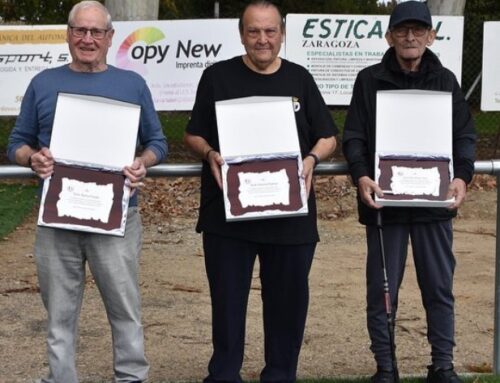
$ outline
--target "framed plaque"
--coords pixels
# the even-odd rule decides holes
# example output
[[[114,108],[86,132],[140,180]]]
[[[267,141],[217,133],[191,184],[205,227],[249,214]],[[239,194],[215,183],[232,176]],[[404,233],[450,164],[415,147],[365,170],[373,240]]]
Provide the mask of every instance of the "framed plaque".
[[[125,184],[125,176],[120,173],[60,164],[55,164],[54,172],[49,182],[44,183],[44,202],[40,207],[40,218],[42,225],[74,230],[97,232],[107,234],[123,235],[130,190]]]
[[[419,201],[432,202],[446,201],[447,194],[450,183],[450,178],[449,159],[428,157],[423,158],[413,157],[388,157],[379,157],[379,173],[378,183],[384,193],[384,204],[391,202],[395,205],[399,202],[411,200],[413,202]]]
[[[384,192],[384,198],[375,197],[376,202],[384,206],[408,206],[445,207],[450,205],[455,199],[447,199],[448,188],[453,177],[452,150],[452,100],[451,93],[445,92],[414,90],[399,90],[395,91],[377,91],[375,179]]]
[[[272,156],[248,158],[236,161],[228,160],[223,166],[226,216],[228,220],[236,220],[266,218],[300,215],[303,211],[307,215],[307,200],[303,194],[299,173],[298,158],[296,154],[287,156]]]
[[[125,181],[123,167],[131,164],[134,160],[140,113],[140,106],[106,98],[94,96],[60,93],[58,96],[50,145],[50,149],[55,161],[54,171],[51,177],[44,180],[38,221],[39,225],[71,230],[85,231],[120,236],[124,236],[130,190]]]
[[[216,108],[220,150],[225,162],[222,168],[222,175],[226,220],[231,221],[303,215],[308,214],[307,197],[305,182],[300,176],[302,172],[302,163],[292,98],[288,97],[262,97],[258,96],[216,102]]]

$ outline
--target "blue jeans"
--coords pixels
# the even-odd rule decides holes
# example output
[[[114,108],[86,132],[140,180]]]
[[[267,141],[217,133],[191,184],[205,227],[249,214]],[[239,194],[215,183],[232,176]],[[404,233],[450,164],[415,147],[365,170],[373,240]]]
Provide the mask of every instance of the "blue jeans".
[[[140,296],[138,281],[138,270],[140,251],[142,243],[142,224],[137,208],[129,208],[125,236],[121,237],[43,227],[38,227],[35,245],[35,254],[41,294],[44,305],[48,313],[48,327],[47,346],[49,366],[49,376],[42,382],[51,383],[77,383],[78,379],[75,365],[76,343],[79,316],[85,284],[85,267],[87,262],[102,297],[112,331],[114,360],[115,382],[124,382],[141,381],[147,378],[149,367],[144,354],[144,339],[141,321]]]

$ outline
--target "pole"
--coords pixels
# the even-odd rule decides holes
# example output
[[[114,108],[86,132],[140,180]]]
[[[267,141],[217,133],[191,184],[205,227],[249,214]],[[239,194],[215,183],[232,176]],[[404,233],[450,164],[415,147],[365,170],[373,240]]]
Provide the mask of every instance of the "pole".
[[[468,91],[465,96],[465,100],[468,100],[472,93],[474,91],[478,84],[481,78],[482,74],[481,70],[475,79],[473,83]]]
[[[386,314],[388,332],[389,338],[392,368],[394,379],[394,383],[399,383],[399,374],[397,364],[395,341],[395,316],[392,310],[392,303],[389,286],[388,275],[383,237],[383,222],[381,209],[376,211],[376,223],[378,235],[381,263],[383,275],[383,281],[384,303]]]
[[[427,0],[427,4],[430,10],[432,15],[442,15],[459,16],[463,16],[466,3],[466,0]]]
[[[496,375],[500,375],[500,239],[500,189],[500,173],[497,176],[497,212],[496,235],[496,248],[495,271],[495,290],[494,313],[494,339],[493,362],[493,373]]]
[[[158,20],[159,6],[159,0],[144,0],[140,1],[132,0],[106,0],[105,5],[109,11],[114,21],[149,20]]]
[[[220,16],[220,12],[219,1],[215,1],[214,4],[214,18],[219,18]]]
[[[167,177],[200,176],[201,172],[201,163],[184,163],[168,164],[162,163],[149,168],[147,172],[147,177]],[[29,168],[16,165],[0,165],[0,179],[36,178],[35,173]],[[332,163],[322,162],[314,169],[314,175],[344,175],[348,174],[348,168],[346,162],[336,162]],[[500,175],[500,159],[485,161],[476,161],[474,165],[474,174]]]

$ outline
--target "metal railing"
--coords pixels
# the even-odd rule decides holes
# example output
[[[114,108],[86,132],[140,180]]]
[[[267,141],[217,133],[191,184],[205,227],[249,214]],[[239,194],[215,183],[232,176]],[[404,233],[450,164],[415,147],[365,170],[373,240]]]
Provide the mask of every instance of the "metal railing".
[[[495,278],[494,328],[493,371],[495,375],[500,375],[500,159],[484,161],[475,161],[475,174],[482,174],[493,175],[497,177],[497,208],[496,239]],[[201,164],[160,164],[148,169],[148,176],[153,177],[166,177],[199,176],[201,173]],[[30,178],[35,176],[34,172],[27,168],[14,165],[5,165],[0,167],[0,179]],[[315,175],[344,175],[348,173],[348,168],[345,162],[338,163],[320,163],[315,170]]]

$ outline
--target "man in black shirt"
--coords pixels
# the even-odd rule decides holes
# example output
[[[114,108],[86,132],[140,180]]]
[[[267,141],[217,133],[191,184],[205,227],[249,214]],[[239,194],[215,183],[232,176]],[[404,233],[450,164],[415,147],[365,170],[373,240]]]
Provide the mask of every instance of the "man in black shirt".
[[[240,20],[240,35],[247,54],[214,64],[204,71],[199,84],[195,103],[185,137],[186,146],[203,160],[200,210],[197,231],[202,232],[206,267],[212,302],[213,354],[209,364],[209,374],[204,382],[241,382],[240,370],[243,360],[246,310],[255,257],[259,256],[264,318],[265,348],[265,367],[261,373],[261,381],[273,381],[292,382],[296,380],[296,369],[303,336],[308,304],[308,277],[318,236],[314,191],[312,185],[312,176],[315,165],[334,151],[337,130],[322,97],[311,76],[304,68],[278,57],[284,35],[284,24],[279,10],[269,1],[252,1],[245,9]],[[303,157],[303,174],[309,195],[308,200],[309,214],[305,216],[233,222],[226,222],[222,190],[221,165],[225,162],[219,153],[218,135],[214,102],[248,96],[293,96],[300,147]]]

